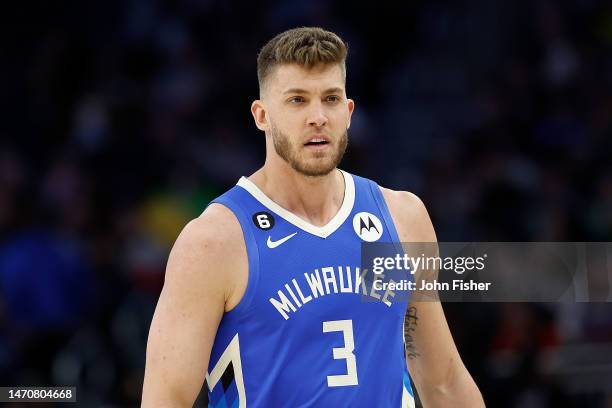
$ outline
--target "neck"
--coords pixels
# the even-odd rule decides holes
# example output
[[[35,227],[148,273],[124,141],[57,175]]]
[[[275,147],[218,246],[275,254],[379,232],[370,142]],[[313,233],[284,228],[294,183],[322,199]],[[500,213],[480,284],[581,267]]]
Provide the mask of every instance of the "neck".
[[[341,207],[344,197],[344,178],[340,171],[335,169],[325,176],[309,177],[295,171],[284,161],[277,166],[273,166],[266,160],[266,164],[249,178],[262,192],[279,205],[315,226],[324,226],[334,217]]]

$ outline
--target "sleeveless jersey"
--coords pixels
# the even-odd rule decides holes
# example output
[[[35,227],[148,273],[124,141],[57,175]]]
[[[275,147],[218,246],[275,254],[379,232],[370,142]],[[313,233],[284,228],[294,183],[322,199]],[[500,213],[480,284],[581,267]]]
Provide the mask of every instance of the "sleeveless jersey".
[[[320,227],[310,224],[272,201],[253,183],[244,177],[231,189],[213,201],[229,208],[241,223],[248,256],[248,281],[245,293],[238,305],[223,316],[212,348],[206,380],[209,407],[368,407],[415,407],[405,358],[403,329],[406,301],[390,301],[383,291],[376,291],[362,274],[361,261],[361,242],[399,242],[399,238],[379,186],[371,181],[342,171],[345,182],[345,195],[339,211],[327,225]]]

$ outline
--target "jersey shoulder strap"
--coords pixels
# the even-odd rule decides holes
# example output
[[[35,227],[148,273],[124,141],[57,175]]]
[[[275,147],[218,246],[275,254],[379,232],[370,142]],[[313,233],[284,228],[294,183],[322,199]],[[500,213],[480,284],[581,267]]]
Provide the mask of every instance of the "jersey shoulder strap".
[[[381,216],[386,229],[389,233],[393,242],[400,242],[398,233],[380,187],[377,183],[369,179],[352,174],[355,184],[356,201],[353,212],[370,211],[375,208]]]
[[[231,211],[239,221],[242,231],[247,253],[248,263],[248,272],[247,289],[243,297],[238,304],[231,311],[232,316],[240,315],[242,311],[249,307],[255,290],[248,290],[254,288],[259,278],[259,268],[260,262],[259,249],[251,225],[252,221],[247,214],[251,213],[249,207],[254,205],[252,196],[242,188],[235,186],[220,196],[212,200],[209,205],[215,203],[223,205]]]

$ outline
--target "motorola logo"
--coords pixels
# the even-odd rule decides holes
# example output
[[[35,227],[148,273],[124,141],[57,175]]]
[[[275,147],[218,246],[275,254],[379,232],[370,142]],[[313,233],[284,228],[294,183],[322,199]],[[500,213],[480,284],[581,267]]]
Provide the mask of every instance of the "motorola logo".
[[[378,240],[382,235],[383,231],[383,227],[381,222],[378,217],[370,213],[366,212],[360,212],[355,215],[353,219],[353,227],[356,234],[363,240],[367,242],[373,242]]]

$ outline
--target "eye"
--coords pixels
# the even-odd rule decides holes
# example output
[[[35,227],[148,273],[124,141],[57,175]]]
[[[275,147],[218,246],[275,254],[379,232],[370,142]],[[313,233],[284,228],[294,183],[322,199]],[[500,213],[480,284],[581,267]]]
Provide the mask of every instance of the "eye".
[[[335,103],[340,101],[342,99],[338,96],[336,95],[331,95],[326,97],[326,102]]]
[[[299,96],[294,96],[296,97],[291,97],[288,101],[289,103],[294,104],[299,104],[304,102],[305,101],[303,97]]]

